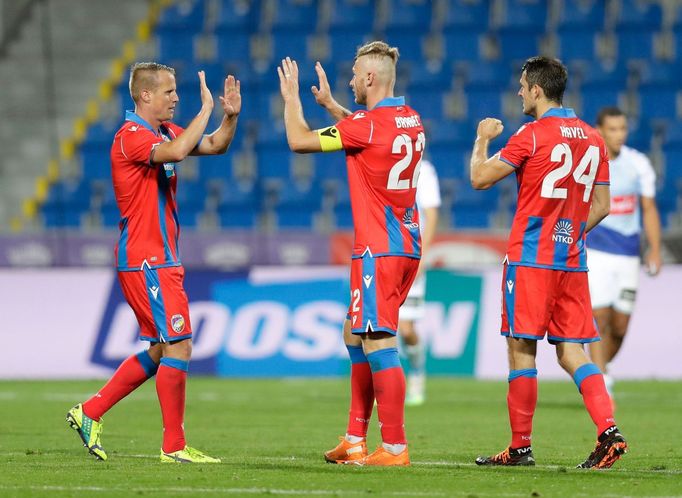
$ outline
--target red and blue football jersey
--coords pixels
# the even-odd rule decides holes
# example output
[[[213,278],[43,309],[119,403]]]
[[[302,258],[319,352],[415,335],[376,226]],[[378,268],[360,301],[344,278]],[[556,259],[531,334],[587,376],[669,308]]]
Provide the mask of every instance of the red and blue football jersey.
[[[421,243],[418,211],[416,207],[416,190],[420,164],[425,145],[425,136],[420,116],[412,109],[406,105],[403,97],[382,99],[372,110],[357,111],[336,124],[346,155],[351,204],[355,234],[353,257],[360,257],[368,248],[374,256],[394,255],[421,258]]]
[[[518,202],[509,240],[507,255],[509,264],[570,271],[587,271],[587,261],[585,249],[585,230],[592,199],[593,185],[609,185],[608,155],[602,138],[598,132],[578,118],[572,109],[554,108],[545,113],[540,119],[522,126],[500,152],[500,159],[516,169],[518,192]]]
[[[151,155],[155,147],[180,135],[184,129],[168,121],[162,124],[158,133],[145,121],[130,110],[126,115],[126,120],[115,136],[110,153],[114,193],[121,216],[119,223],[120,237],[115,250],[116,262],[119,271],[140,270],[145,263],[151,268],[181,266],[178,246],[179,226],[175,196],[177,185],[176,167],[174,163],[157,164],[151,162]]]

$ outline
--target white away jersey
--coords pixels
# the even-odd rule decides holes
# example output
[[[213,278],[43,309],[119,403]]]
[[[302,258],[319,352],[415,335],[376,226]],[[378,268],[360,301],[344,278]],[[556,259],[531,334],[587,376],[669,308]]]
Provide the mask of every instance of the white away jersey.
[[[419,228],[423,230],[425,217],[424,210],[428,208],[439,208],[441,205],[441,196],[438,178],[433,164],[429,160],[422,159],[417,187],[416,200],[420,218],[422,221]]]
[[[611,209],[609,215],[596,227],[588,234],[587,243],[588,248],[621,255],[639,255],[641,223],[640,216],[640,196],[654,198],[656,175],[649,159],[643,154],[638,151],[624,145],[616,159],[609,161],[611,182],[610,186],[611,200]]]

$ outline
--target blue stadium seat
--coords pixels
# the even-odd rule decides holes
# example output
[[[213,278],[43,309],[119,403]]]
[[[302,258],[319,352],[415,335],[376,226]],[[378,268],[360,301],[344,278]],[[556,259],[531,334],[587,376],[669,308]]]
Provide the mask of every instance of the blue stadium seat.
[[[616,31],[618,51],[618,58],[623,61],[634,59],[651,60],[654,55],[654,34],[649,27],[628,26],[619,28]]]
[[[313,228],[316,212],[299,208],[301,207],[286,205],[288,206],[278,206],[275,211],[277,218],[277,226],[281,229],[302,229],[309,230]]]
[[[665,133],[663,137],[663,145],[665,146],[671,144],[680,145],[678,146],[682,147],[682,122],[676,121],[667,124],[665,128]]]
[[[318,18],[318,4],[316,0],[275,0],[276,7],[275,14],[272,25],[273,28],[300,29],[306,29],[315,24]]]
[[[417,111],[423,119],[432,119],[441,120],[444,115],[444,94],[440,91],[434,89],[430,90],[426,89],[422,90],[415,90],[417,89],[409,91],[407,103]]]
[[[429,121],[425,121],[425,125],[427,140],[427,152],[430,146],[438,145],[471,147],[475,138],[477,124],[466,121],[440,120],[441,121],[433,120]]]
[[[607,86],[591,86],[582,90],[582,108],[579,117],[587,123],[594,124],[599,110],[604,107],[609,106],[613,106],[620,107],[621,92],[617,89]]]
[[[227,154],[207,156],[200,156],[197,158],[199,167],[199,177],[205,180],[228,180],[232,179],[233,173],[233,159],[235,150],[231,146]]]
[[[47,198],[41,207],[41,213],[46,227],[76,227],[80,226],[81,220],[81,216],[89,210],[91,198],[91,190],[89,182],[85,181],[75,182],[67,182],[61,181],[53,184],[49,189]]]
[[[331,17],[329,26],[331,31],[338,30],[341,32],[347,30],[357,30],[363,32],[371,32],[372,30],[375,17],[375,6],[376,2],[373,0],[336,0],[331,11]]]
[[[320,181],[344,182],[347,178],[346,160],[344,152],[333,152],[335,153],[315,154],[313,156],[313,164],[314,166],[313,177]]]
[[[620,0],[620,11],[617,23],[617,27],[646,27],[652,30],[657,30],[661,28],[663,15],[662,7],[659,2],[644,2],[640,0]]]
[[[647,122],[643,121],[639,121],[638,123],[630,124],[627,141],[627,145],[645,153],[649,152],[651,148],[652,131]]]
[[[436,23],[441,25],[445,28],[473,28],[479,31],[483,31],[487,28],[489,20],[489,2],[486,0],[448,0],[445,15],[443,19],[433,19]]]
[[[547,21],[548,3],[544,0],[507,0],[503,19],[501,21],[501,26],[521,28],[532,28],[540,32],[544,32]]]
[[[243,211],[232,208],[220,208],[218,211],[218,217],[221,228],[253,228],[257,226],[258,222],[259,213],[255,211]]]
[[[202,1],[186,2],[178,2],[162,10],[162,12],[157,24],[157,29],[170,32],[177,31],[190,31],[195,34],[202,30],[204,23],[206,2]]]
[[[423,32],[428,31],[431,25],[432,15],[431,6],[433,2],[426,0],[393,0],[391,7],[388,11],[385,28],[390,31],[409,30]]]
[[[256,147],[257,167],[258,175],[258,179],[276,180],[284,182],[288,181],[291,176],[291,169],[290,162],[292,154],[285,141],[283,145],[261,145]]]
[[[414,90],[423,90],[442,92],[447,90],[451,87],[453,76],[451,69],[448,65],[443,65],[433,70],[429,67],[425,67],[421,64],[412,64],[409,66],[410,72],[408,86],[408,92]]]
[[[502,27],[495,33],[499,46],[500,56],[501,61],[520,60],[525,60],[540,53],[540,45],[542,37],[544,33],[532,27],[511,25]]]
[[[208,191],[203,180],[197,181],[190,181],[184,180],[178,182],[176,193],[176,200],[179,212],[184,210],[200,212],[204,210],[208,196]]]
[[[604,66],[597,61],[593,61],[580,70],[582,79],[582,88],[598,87],[602,87],[606,86],[618,90],[625,90],[629,74],[627,66],[623,64],[616,64],[612,66]]]
[[[503,62],[498,63],[476,64],[469,65],[465,76],[467,88],[475,88],[504,89],[513,81],[515,84],[518,80],[518,68]]]
[[[216,24],[217,29],[238,29],[245,28],[253,33],[256,29],[260,13],[260,2],[254,1],[246,1],[222,0],[218,18]]]
[[[256,226],[258,217],[258,213],[262,204],[261,197],[261,191],[257,183],[248,182],[226,181],[221,184],[220,195],[217,211],[220,224],[221,227],[235,227],[247,228]]]
[[[371,39],[371,32],[351,26],[347,28],[343,27],[330,29],[329,34],[329,63],[325,65],[325,70],[333,64],[342,61],[352,61],[355,55],[357,48]]]
[[[273,61],[278,65],[283,58],[288,56],[296,60],[299,66],[299,71],[307,62],[308,46],[307,44],[309,35],[313,34],[310,30],[306,29],[293,30],[289,28],[285,29],[273,29],[271,34],[272,38],[272,47]]]
[[[451,212],[454,222],[455,228],[487,228],[490,223],[490,216],[496,210],[498,201],[499,189],[495,188],[477,191],[472,188],[468,181],[464,180],[456,183],[456,187],[453,196],[452,210]]]
[[[468,158],[471,152],[473,141],[472,137],[468,145],[455,143],[451,144],[443,142],[429,144],[427,136],[426,157],[430,159],[438,171],[441,179],[447,179],[452,180],[457,179],[468,178]]]
[[[106,180],[111,179],[110,144],[104,145],[83,143],[80,148],[81,162],[81,172],[84,179],[91,180]]]
[[[250,51],[250,39],[251,33],[247,27],[222,27],[216,30],[217,54],[219,60],[229,63],[244,61],[245,57],[249,57]]]
[[[120,219],[120,213],[116,204],[111,202],[107,202],[101,206],[100,214],[101,218],[102,226],[107,227],[118,227]]]
[[[658,84],[654,83],[648,84],[646,83],[639,86],[640,108],[640,119],[676,119],[678,116],[677,109],[679,94],[679,86],[672,84]]]
[[[195,34],[193,31],[173,28],[158,28],[157,32],[159,43],[159,62],[172,66],[194,58],[194,40]]]
[[[314,214],[320,210],[324,193],[320,184],[314,181],[309,183],[305,182],[290,182],[279,190],[275,207],[278,221],[278,226],[282,228],[311,228],[314,220]]]
[[[468,85],[466,90],[467,112],[467,116],[471,121],[476,122],[487,117],[502,117],[502,89],[486,88],[481,88]]]
[[[480,64],[480,50],[479,48],[482,32],[475,28],[462,28],[457,27],[445,29],[443,33],[445,56],[446,59],[476,62]]]
[[[204,210],[203,207],[199,207],[191,204],[187,205],[179,205],[177,213],[180,227],[195,228],[199,225],[199,217]]]
[[[175,65],[176,75],[176,85],[183,87],[183,94],[188,91],[195,93],[199,93],[199,86],[198,71],[204,71],[207,84],[209,88],[215,96],[222,94],[224,78],[228,75],[224,64],[217,62],[209,62],[203,61],[199,62],[189,59]]]
[[[404,61],[417,61],[422,62],[424,58],[423,47],[424,34],[423,31],[406,28],[400,28],[394,27],[386,29],[384,39],[389,45],[398,47],[400,55],[400,59]]]
[[[592,27],[583,25],[572,25],[560,27],[557,32],[559,43],[557,56],[565,63],[569,63],[576,60],[585,61],[593,61],[595,57],[596,32]]]
[[[259,210],[262,203],[261,197],[262,193],[257,182],[229,180],[230,181],[224,181],[220,184],[218,204],[219,209],[224,209],[228,208],[237,211],[255,211]]]
[[[575,0],[569,3],[565,2],[559,14],[558,26],[560,30],[563,28],[582,28],[592,32],[601,30],[604,25],[605,19],[605,2],[602,0]]]

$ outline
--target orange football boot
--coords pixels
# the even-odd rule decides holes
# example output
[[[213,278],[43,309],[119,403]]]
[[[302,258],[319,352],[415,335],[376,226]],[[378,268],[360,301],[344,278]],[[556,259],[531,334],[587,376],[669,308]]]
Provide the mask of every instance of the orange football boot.
[[[366,441],[364,440],[358,443],[351,443],[346,440],[344,436],[339,437],[340,442],[336,447],[324,453],[325,460],[329,463],[352,463],[361,460],[367,456],[367,452]]]
[[[363,466],[410,466],[410,461],[407,447],[404,451],[397,455],[392,454],[380,446],[377,450],[358,461],[349,462],[347,463]]]

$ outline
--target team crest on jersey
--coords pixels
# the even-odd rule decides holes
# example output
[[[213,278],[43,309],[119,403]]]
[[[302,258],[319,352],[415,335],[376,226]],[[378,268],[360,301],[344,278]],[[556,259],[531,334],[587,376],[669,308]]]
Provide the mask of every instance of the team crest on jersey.
[[[403,217],[403,223],[408,229],[415,230],[419,228],[419,227],[418,223],[414,222],[413,219],[414,213],[414,209],[412,208],[408,208],[405,213]]]
[[[176,175],[175,174],[175,163],[164,163],[163,165],[165,173],[167,178],[171,178]]]
[[[184,317],[180,314],[176,314],[171,317],[171,326],[174,332],[179,333],[183,332],[183,331],[185,327],[185,321]]]
[[[552,241],[568,244],[572,244],[574,240],[572,237],[573,230],[573,226],[569,221],[565,220],[561,220],[556,223],[554,228],[554,232],[552,236]]]

